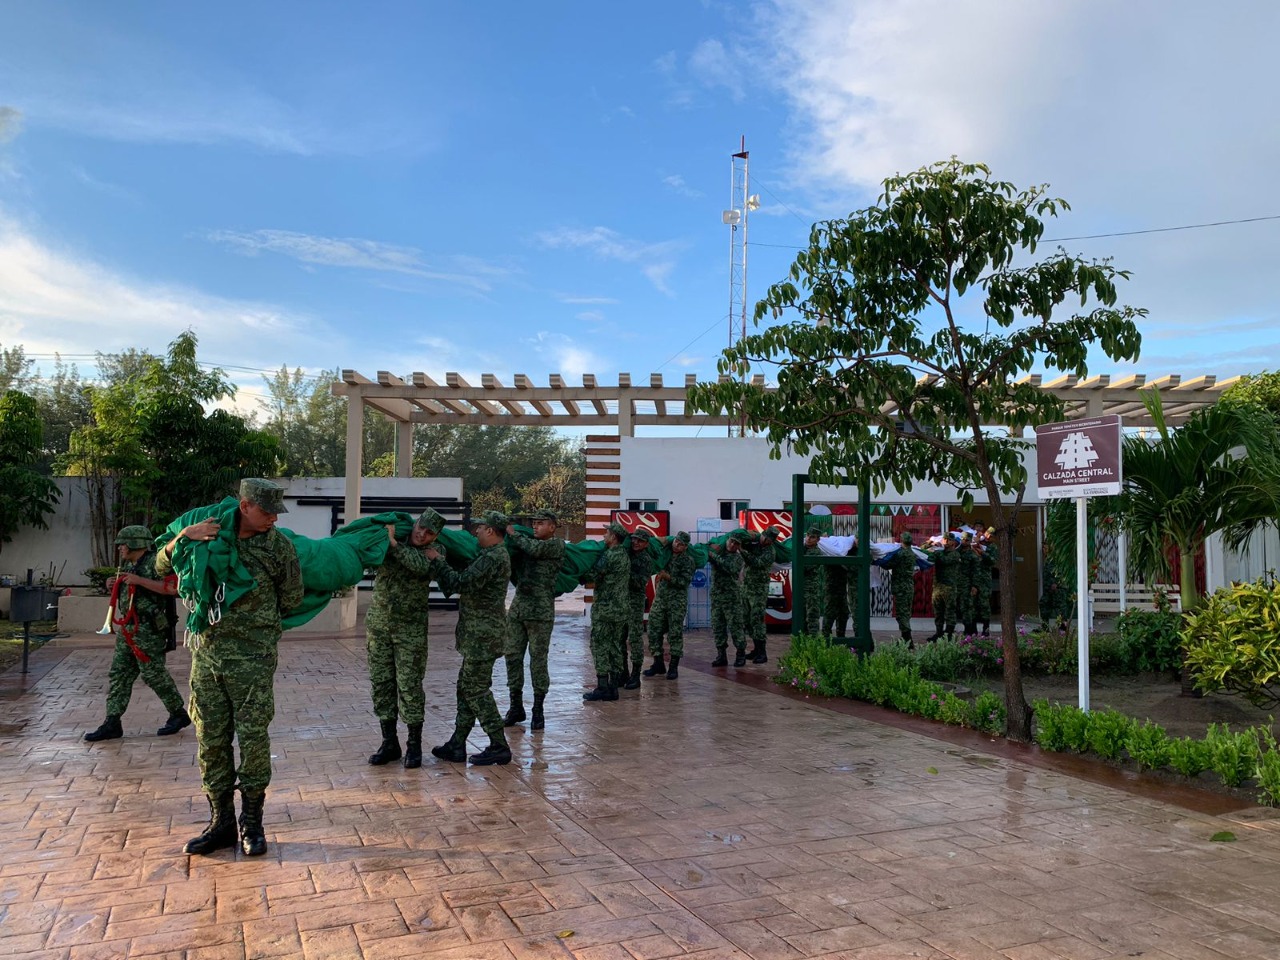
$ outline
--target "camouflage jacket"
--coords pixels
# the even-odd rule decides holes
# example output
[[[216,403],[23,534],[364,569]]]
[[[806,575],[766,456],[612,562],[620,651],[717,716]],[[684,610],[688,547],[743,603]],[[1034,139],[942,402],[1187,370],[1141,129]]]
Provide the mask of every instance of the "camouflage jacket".
[[[643,605],[646,597],[646,587],[654,571],[654,560],[648,548],[639,552],[628,549],[630,565],[629,592],[631,603]]]
[[[504,543],[499,543],[479,550],[475,559],[461,572],[456,571],[441,557],[431,562],[433,576],[444,591],[458,594],[460,599],[458,622],[455,633],[457,650],[468,656],[501,655],[506,641],[507,629],[505,602],[511,571],[511,559]]]
[[[901,584],[913,584],[915,571],[917,567],[915,554],[910,546],[901,546],[888,559],[888,567],[892,575],[892,588],[896,591],[903,590]]]
[[[426,624],[429,616],[430,583],[432,578],[431,563],[426,557],[423,550],[406,543],[398,543],[388,549],[384,562],[377,570],[372,598],[366,619],[367,624],[377,627],[393,623]]]
[[[827,567],[819,565],[806,565],[804,571],[806,590],[813,592],[825,590]],[[818,546],[806,547],[805,556],[820,556],[824,555]]]
[[[739,578],[744,566],[741,553],[730,553],[726,551],[708,551],[708,558],[713,570],[711,589],[712,596],[735,597],[739,595]]]
[[[509,611],[510,618],[528,621],[554,621],[555,611],[555,585],[566,550],[566,541],[555,536],[544,540],[513,533],[505,539],[512,555],[512,579],[517,589]]]
[[[593,573],[594,583],[591,614],[593,620],[612,621],[625,621],[629,619],[630,603],[630,586],[631,566],[626,546],[620,545],[608,549],[600,556]]]
[[[978,556],[971,548],[962,548],[956,550],[959,557],[959,572],[956,579],[956,585],[967,594],[969,588],[973,586],[979,561]]]
[[[929,559],[933,562],[935,575],[934,586],[956,586],[960,584],[961,570],[961,562],[957,548],[949,550],[943,548],[928,552]]]
[[[220,620],[199,633],[189,635],[188,643],[194,655],[223,660],[245,660],[275,657],[282,628],[281,621],[283,613],[297,606],[303,599],[303,581],[295,548],[286,536],[274,528],[262,533],[238,540],[236,544],[240,562],[254,578],[254,586],[229,607],[223,608]],[[162,552],[156,557],[155,570],[162,575],[172,572],[171,558]]]
[[[687,549],[684,553],[678,554],[672,553],[670,560],[665,568],[665,572],[669,575],[669,579],[663,578],[658,581],[657,593],[666,593],[670,592],[678,594],[687,591],[697,568],[692,556]]]
[[[750,591],[758,592],[766,587],[770,579],[770,574],[774,563],[775,551],[773,542],[763,542],[742,550],[745,569],[743,580],[744,588]]]
[[[142,586],[134,586],[132,598],[132,610],[136,613],[138,636],[165,637],[168,631],[168,609],[170,597],[150,590]],[[121,566],[121,573],[132,573],[142,578],[152,580],[163,580],[164,576],[156,572],[157,553],[150,549],[132,563],[126,561]],[[127,587],[122,586],[120,598],[121,602],[117,617],[125,607],[124,598]],[[120,635],[122,628],[117,626],[116,633]]]
[[[977,562],[973,581],[980,591],[990,592],[995,578],[998,561],[997,549],[994,544],[988,544],[983,552],[977,555]]]

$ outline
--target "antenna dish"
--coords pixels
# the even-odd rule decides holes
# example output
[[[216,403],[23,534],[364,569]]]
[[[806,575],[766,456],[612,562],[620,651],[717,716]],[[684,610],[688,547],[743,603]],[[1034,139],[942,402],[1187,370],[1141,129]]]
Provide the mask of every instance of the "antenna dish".
[[[741,220],[742,216],[740,211],[736,209],[722,211],[722,223],[726,225],[737,225]]]

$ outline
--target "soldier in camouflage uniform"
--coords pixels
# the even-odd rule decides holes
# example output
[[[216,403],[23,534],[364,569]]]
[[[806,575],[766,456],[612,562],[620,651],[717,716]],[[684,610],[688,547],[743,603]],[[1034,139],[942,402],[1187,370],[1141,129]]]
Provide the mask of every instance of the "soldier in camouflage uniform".
[[[776,527],[768,526],[743,554],[744,562],[743,586],[744,632],[752,639],[752,649],[745,654],[748,661],[758,664],[767,662],[766,637],[766,616],[772,567],[775,561],[775,544],[780,532]]]
[[[559,519],[552,510],[539,510],[531,515],[534,537],[521,536],[512,526],[507,529],[507,544],[512,554],[513,579],[517,590],[508,614],[508,641],[504,652],[509,693],[509,709],[504,718],[504,726],[516,725],[526,718],[523,703],[525,650],[529,653],[534,696],[531,730],[544,729],[544,701],[549,688],[548,652],[555,614],[555,584],[566,549],[565,541],[555,535]]]
[[[997,548],[992,540],[993,529],[988,529],[979,539],[977,550],[978,561],[975,571],[974,581],[973,610],[972,616],[975,626],[980,623],[983,637],[990,637],[991,593],[998,560]]]
[[[975,581],[977,575],[978,557],[972,535],[966,533],[957,552],[960,558],[960,571],[957,578],[957,621],[963,625],[965,635],[971,636],[977,632],[976,624],[973,619],[976,588]]]
[[[629,580],[629,614],[626,635],[626,644],[630,649],[630,671],[624,679],[624,689],[630,690],[639,688],[641,684],[641,669],[645,653],[645,626],[644,619],[648,585],[653,574],[654,562],[649,546],[652,535],[647,529],[641,528],[630,533],[630,554],[631,574]],[[622,663],[625,672],[627,660],[625,649]]]
[[[828,565],[826,569],[824,615],[824,635],[829,638],[833,635],[842,639],[846,637],[847,625],[850,613],[849,590],[851,585],[850,568],[842,565]],[[851,547],[849,553],[853,552],[857,547]]]
[[[908,645],[912,645],[911,620],[915,588],[916,558],[912,548],[913,538],[909,532],[903,532],[900,537],[900,548],[889,556],[888,565],[891,575],[891,589],[896,617],[902,639],[907,641]]]
[[[435,542],[446,521],[440,514],[429,508],[415,521],[407,544],[396,541],[394,524],[387,527],[390,544],[385,559],[376,574],[372,600],[366,616],[368,666],[374,710],[381,726],[382,741],[378,750],[367,759],[371,765],[382,765],[401,758],[401,749],[397,737],[397,716],[408,725],[403,767],[410,769],[421,767],[421,739],[425,708],[424,677],[427,663],[431,564],[423,551]]]
[[[458,593],[460,600],[455,647],[462,655],[457,684],[457,710],[454,733],[447,742],[431,750],[436,757],[453,762],[467,761],[466,741],[477,720],[491,741],[483,751],[468,758],[473,765],[508,764],[512,756],[491,688],[494,664],[507,645],[507,625],[505,601],[511,571],[511,558],[504,541],[509,522],[505,514],[488,510],[472,523],[480,550],[475,558],[461,574],[449,566],[440,552],[428,547],[427,556],[432,562],[432,576],[447,593]]]
[[[623,635],[630,616],[629,588],[631,573],[629,552],[624,545],[628,533],[620,524],[612,523],[605,529],[604,542],[606,548],[585,581],[594,584],[591,608],[591,650],[597,677],[597,687],[582,696],[585,701],[614,701],[618,700],[617,677],[622,668]]]
[[[654,600],[650,613],[648,632],[651,653],[654,658],[653,665],[643,673],[646,677],[664,674],[668,680],[678,679],[678,666],[683,654],[683,627],[688,605],[688,590],[696,569],[692,555],[688,551],[691,539],[687,532],[681,531],[666,541],[671,548],[671,557],[666,567],[656,575],[657,583]],[[669,668],[663,660],[663,636],[669,639],[671,659]]]
[[[708,559],[712,569],[710,597],[712,631],[718,657],[711,663],[713,667],[728,666],[727,647],[731,638],[736,649],[735,668],[746,664],[740,579],[744,564],[741,551],[746,534],[735,532],[726,541],[723,548],[713,542],[708,549]]]
[[[239,824],[240,842],[245,855],[260,856],[267,849],[262,823],[265,792],[272,774],[268,728],[274,716],[273,683],[284,614],[303,600],[303,583],[295,548],[288,538],[273,528],[278,514],[286,512],[282,487],[266,479],[248,479],[241,481],[234,533],[239,560],[254,578],[254,586],[223,612],[220,620],[198,633],[189,633],[187,643],[191,651],[191,711],[196,730],[202,785],[210,803],[211,821],[203,833],[186,844],[188,854],[205,854],[236,844],[237,834],[233,799],[237,781],[243,799]],[[212,541],[222,533],[218,521],[212,518],[185,527],[157,556],[156,573],[171,573],[173,549],[179,540]],[[240,765],[236,768],[233,741],[239,742]]]
[[[928,556],[934,565],[934,579],[931,597],[934,609],[935,621],[935,632],[927,641],[932,642],[942,637],[944,633],[953,634],[956,622],[956,589],[960,572],[960,560],[957,552],[958,542],[949,534],[945,534],[942,548],[929,551]]]
[[[119,588],[115,618],[126,623],[115,623],[116,644],[110,671],[105,721],[95,730],[84,734],[84,740],[92,742],[120,738],[123,734],[121,719],[129,704],[134,683],[139,676],[157,695],[168,712],[167,723],[156,731],[159,736],[174,735],[191,723],[182,698],[165,664],[169,625],[166,598],[176,595],[176,579],[159,577],[154,570],[156,557],[149,528],[137,525],[123,527],[115,540],[120,561],[120,573],[108,580],[107,588],[128,587],[128,593]]]
[[[810,636],[817,636],[824,633],[823,618],[827,567],[818,565],[806,565],[804,573],[805,579],[805,633]],[[805,536],[805,556],[823,556],[818,544],[824,532],[817,526],[809,528]]]

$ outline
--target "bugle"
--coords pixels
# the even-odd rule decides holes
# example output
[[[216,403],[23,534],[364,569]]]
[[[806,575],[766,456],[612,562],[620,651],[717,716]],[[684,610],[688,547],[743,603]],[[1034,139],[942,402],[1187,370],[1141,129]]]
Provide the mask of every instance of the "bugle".
[[[123,564],[119,564],[117,569],[110,596],[109,604],[103,627],[96,632],[100,635],[109,635],[114,633],[113,619],[118,601],[120,582],[120,576]]]

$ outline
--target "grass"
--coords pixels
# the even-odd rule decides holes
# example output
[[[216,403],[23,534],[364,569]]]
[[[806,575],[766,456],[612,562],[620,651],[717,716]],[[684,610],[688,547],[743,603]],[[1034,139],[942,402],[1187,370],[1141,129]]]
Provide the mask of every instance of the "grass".
[[[0,622],[0,673],[21,661],[23,645],[23,626],[6,620]],[[38,649],[58,631],[56,621],[37,621],[31,623],[31,639],[30,648],[33,652]]]

